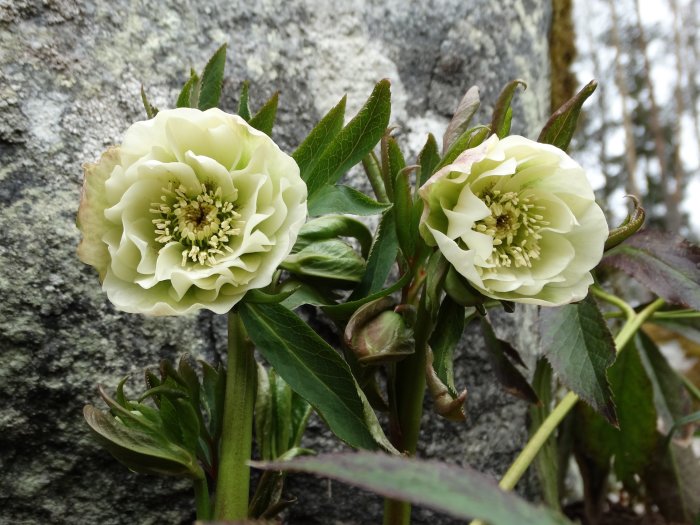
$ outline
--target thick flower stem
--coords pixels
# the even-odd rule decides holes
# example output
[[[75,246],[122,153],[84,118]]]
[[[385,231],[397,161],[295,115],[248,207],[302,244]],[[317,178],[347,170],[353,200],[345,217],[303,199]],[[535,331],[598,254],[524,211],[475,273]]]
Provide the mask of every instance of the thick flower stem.
[[[553,432],[578,401],[580,397],[573,392],[569,392],[552,411],[533,435],[503,477],[499,483],[499,487],[506,491],[512,490],[532,463],[542,447]],[[622,350],[633,337],[643,324],[653,313],[664,305],[663,299],[657,299],[637,314],[630,317],[615,338],[615,346],[618,352]],[[471,525],[484,525],[480,520],[471,521]]]
[[[193,483],[194,487],[197,521],[203,521],[211,519],[211,507],[208,486],[206,476],[204,476],[200,479],[195,479]]]
[[[228,322],[228,358],[224,410],[215,505],[215,519],[221,521],[243,520],[247,518],[250,476],[250,468],[247,463],[251,456],[253,415],[257,374],[252,345],[246,338],[245,330],[236,311],[232,309]]]
[[[420,429],[425,388],[425,375],[426,349],[431,329],[431,322],[422,297],[419,304],[417,315],[417,322],[414,329],[415,345],[415,353],[411,355],[396,365],[395,391],[396,421],[391,421],[391,436],[392,444],[400,451],[410,456],[415,455]],[[384,525],[406,525],[410,523],[411,507],[409,503],[386,498],[384,512]]]

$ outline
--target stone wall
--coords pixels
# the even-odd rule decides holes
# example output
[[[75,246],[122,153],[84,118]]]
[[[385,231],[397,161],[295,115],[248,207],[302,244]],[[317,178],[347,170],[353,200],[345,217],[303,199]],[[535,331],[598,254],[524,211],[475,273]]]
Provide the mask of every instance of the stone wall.
[[[459,0],[330,2],[323,0],[272,1],[114,0],[0,0],[0,353],[0,522],[17,524],[100,523],[104,525],[190,523],[193,498],[188,483],[131,474],[93,443],[82,420],[83,404],[98,402],[95,387],[99,381],[113,388],[121,376],[132,374],[132,385],[141,381],[143,367],[185,352],[210,360],[220,359],[225,347],[224,318],[207,313],[181,319],[149,318],[116,312],[101,293],[95,272],[74,256],[79,236],[74,224],[82,177],[81,163],[95,160],[134,120],[144,118],[138,95],[142,82],[156,107],[171,107],[191,65],[199,68],[222,42],[230,43],[223,107],[234,110],[240,80],[250,79],[254,108],[277,89],[281,91],[279,118],[273,137],[290,152],[325,112],[347,91],[350,115],[360,106],[377,80],[387,77],[392,80],[393,106],[392,123],[399,126],[399,141],[415,154],[429,130],[439,136],[462,95],[472,83],[481,86],[486,116],[502,84],[516,77],[525,79],[529,86],[515,101],[514,131],[533,136],[549,108],[547,45],[550,3],[536,0]],[[459,426],[426,413],[420,455],[468,464],[495,475],[501,474],[525,439],[525,405],[500,392],[474,338],[466,335],[457,362],[457,383],[470,388],[469,421]],[[289,515],[289,523],[369,523],[381,513],[381,500],[337,484],[301,477],[291,480],[289,491],[301,501]],[[338,447],[320,422],[313,421],[305,444],[323,451]],[[449,519],[418,510],[415,523],[449,523]]]

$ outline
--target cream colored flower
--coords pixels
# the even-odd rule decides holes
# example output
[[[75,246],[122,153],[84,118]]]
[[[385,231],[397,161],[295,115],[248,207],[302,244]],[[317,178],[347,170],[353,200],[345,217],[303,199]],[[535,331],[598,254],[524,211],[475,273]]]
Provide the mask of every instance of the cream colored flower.
[[[493,136],[479,146],[463,152],[454,162],[435,173],[419,191],[425,205],[420,225],[420,233],[429,245],[436,246],[460,274],[475,288],[488,297],[518,302],[554,306],[582,300],[593,281],[590,271],[601,259],[608,228],[603,212],[594,200],[594,194],[582,168],[564,152],[552,146],[538,143],[519,136],[510,136],[500,140]]]
[[[78,225],[83,235],[78,251],[79,259],[97,269],[109,299],[121,310],[152,315],[178,315],[204,308],[220,313],[227,312],[248,290],[268,285],[278,265],[289,253],[306,218],[306,186],[293,159],[281,151],[267,135],[254,129],[239,117],[216,109],[203,111],[188,108],[160,111],[152,120],[135,123],[129,128],[120,147],[108,150],[97,163],[86,165],[83,192],[78,217]]]

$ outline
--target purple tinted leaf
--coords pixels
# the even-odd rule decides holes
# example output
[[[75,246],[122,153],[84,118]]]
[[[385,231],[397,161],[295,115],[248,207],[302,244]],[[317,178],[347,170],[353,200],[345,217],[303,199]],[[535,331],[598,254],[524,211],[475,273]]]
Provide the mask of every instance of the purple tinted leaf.
[[[460,102],[443,136],[443,154],[447,151],[452,144],[467,128],[474,115],[479,108],[480,104],[479,88],[473,85],[466,93]]]
[[[567,149],[570,143],[576,128],[577,121],[583,104],[588,97],[594,92],[597,86],[597,81],[591,81],[585,86],[572,98],[563,105],[552,115],[543,128],[538,138],[538,142],[551,144],[563,150]]]
[[[678,304],[700,310],[700,248],[677,235],[644,229],[611,250],[604,257],[601,264],[618,268],[638,280],[658,296],[671,303]]]

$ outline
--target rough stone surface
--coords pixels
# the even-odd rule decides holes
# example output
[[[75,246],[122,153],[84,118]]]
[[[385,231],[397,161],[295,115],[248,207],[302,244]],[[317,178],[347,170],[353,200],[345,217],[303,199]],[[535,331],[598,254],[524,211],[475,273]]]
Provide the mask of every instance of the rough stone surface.
[[[156,107],[171,106],[190,66],[200,67],[221,42],[230,43],[223,107],[235,109],[240,80],[251,79],[255,107],[280,88],[281,106],[274,137],[286,151],[296,146],[320,116],[348,91],[349,114],[356,110],[379,78],[391,78],[394,104],[392,123],[399,126],[399,139],[413,155],[420,148],[428,130],[439,136],[462,95],[472,83],[481,86],[485,117],[503,83],[521,77],[530,85],[515,101],[514,130],[533,136],[543,121],[548,103],[547,29],[549,21],[549,4],[533,0],[460,0],[327,2],[323,0],[195,2],[187,0],[140,1],[0,0],[0,246],[0,467],[0,522],[20,524],[99,523],[103,525],[191,523],[193,501],[188,483],[131,474],[93,443],[81,418],[82,405],[97,401],[96,383],[112,386],[126,373],[139,383],[143,367],[185,352],[211,360],[219,359],[225,347],[223,319],[207,313],[181,319],[152,319],[115,312],[100,291],[95,273],[74,257],[79,235],[74,225],[84,162],[92,161],[135,120],[144,118],[137,93],[142,82]],[[457,383],[470,388],[469,421],[463,426],[446,422],[425,411],[420,455],[470,465],[497,477],[524,442],[526,406],[500,392],[475,336],[466,335],[457,358]],[[290,481],[289,492],[300,500],[288,516],[289,523],[377,523],[382,500],[335,483],[300,476]],[[314,419],[304,443],[321,451],[339,448],[320,421]],[[415,523],[453,523],[449,519],[417,508]],[[528,330],[509,334],[526,342]],[[498,324],[506,336],[509,322]]]

